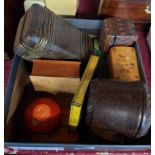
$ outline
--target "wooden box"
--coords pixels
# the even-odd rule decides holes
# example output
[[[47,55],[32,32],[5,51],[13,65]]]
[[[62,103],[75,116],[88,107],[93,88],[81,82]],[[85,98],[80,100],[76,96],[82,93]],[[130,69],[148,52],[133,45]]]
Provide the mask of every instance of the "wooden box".
[[[148,13],[146,11],[147,6],[151,5],[150,4],[150,0],[100,0],[99,10],[98,11],[98,15],[102,18],[110,18],[108,17],[118,18],[127,19],[133,21],[136,27],[136,29],[144,29],[146,25],[151,22],[151,15]]]

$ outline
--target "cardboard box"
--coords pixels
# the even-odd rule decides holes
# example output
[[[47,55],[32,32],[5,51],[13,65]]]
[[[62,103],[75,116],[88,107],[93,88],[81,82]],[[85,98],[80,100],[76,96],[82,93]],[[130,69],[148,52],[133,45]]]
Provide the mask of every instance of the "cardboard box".
[[[33,67],[29,63],[23,60],[19,56],[15,56],[8,86],[5,98],[5,146],[6,150],[14,150],[12,151],[20,150],[24,150],[31,151],[29,150],[38,151],[38,150],[45,151],[50,151],[48,152],[55,150],[64,151],[119,151],[147,151],[151,149],[150,132],[144,137],[136,140],[129,141],[123,144],[113,143],[107,142],[109,141],[103,140],[102,142],[96,141],[92,139],[84,123],[84,119],[82,115],[82,117],[78,132],[78,138],[75,136],[74,142],[67,143],[66,141],[47,142],[46,140],[36,140],[36,137],[32,136],[31,138],[34,142],[26,140],[22,143],[21,139],[15,140],[14,133],[18,128],[14,123],[15,116],[15,112],[20,103],[24,89],[26,84],[30,83],[30,80],[34,81],[33,84],[37,81],[35,78],[30,76],[30,69]],[[101,21],[97,20],[87,20],[67,19],[63,19],[66,20],[75,26],[84,30],[88,32],[92,35],[98,35],[101,24]],[[133,46],[136,48],[136,52],[137,56],[141,80],[146,83],[146,79],[145,77],[139,49],[137,43]],[[62,91],[64,92],[70,91],[73,95],[77,86],[78,85],[73,85],[69,82],[65,83],[66,85],[70,84],[69,88],[71,88],[71,90],[66,89]],[[49,88],[50,93],[54,91],[50,87],[47,87],[42,90],[46,90]],[[35,83],[35,89],[43,88],[42,86],[38,86]],[[96,76],[100,76],[100,73],[95,75]],[[54,80],[56,80],[60,82],[59,78]],[[56,87],[55,90],[61,90]],[[46,81],[41,79],[38,81]],[[102,65],[101,67],[98,68],[102,69]],[[76,78],[72,80],[76,80]],[[42,82],[38,82],[43,84]],[[78,78],[77,81],[78,84]]]

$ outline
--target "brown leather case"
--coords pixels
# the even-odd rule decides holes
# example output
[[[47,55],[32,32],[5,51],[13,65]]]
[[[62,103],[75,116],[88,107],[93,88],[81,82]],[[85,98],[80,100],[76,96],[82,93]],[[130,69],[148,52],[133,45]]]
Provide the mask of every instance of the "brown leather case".
[[[53,12],[48,9],[37,4],[34,4],[25,14],[21,19],[18,28],[14,45],[14,51],[17,55],[21,56],[23,59],[31,60],[30,61],[35,58],[59,59],[66,59],[81,60],[88,57],[89,55],[90,50],[91,52],[93,46],[91,38],[84,32],[73,26],[65,21],[60,17],[56,16]]]
[[[86,123],[94,133],[100,137],[110,140],[118,141],[119,137],[125,137],[136,138],[144,136],[148,131],[150,127],[151,121],[151,108],[149,91],[144,83],[139,81],[135,82],[124,82],[116,81],[108,79],[96,79],[91,82],[89,91],[88,96],[88,101],[86,117]]]
[[[67,61],[51,60],[46,60],[34,59],[33,61],[33,65],[31,75],[44,76],[61,77],[80,77],[80,68],[81,62],[73,61]]]
[[[100,46],[103,52],[107,53],[109,50],[111,46],[117,46],[119,45],[130,46],[138,39],[138,35],[136,33],[134,25],[130,20],[121,19],[117,18],[105,18],[102,24],[100,35]]]

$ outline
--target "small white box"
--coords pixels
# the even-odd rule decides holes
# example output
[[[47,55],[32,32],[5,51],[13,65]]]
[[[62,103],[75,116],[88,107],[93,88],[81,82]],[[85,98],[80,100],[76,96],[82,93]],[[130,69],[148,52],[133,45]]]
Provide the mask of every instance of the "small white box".
[[[56,14],[58,15],[67,16],[75,16],[76,14],[76,13],[78,6],[78,0],[25,0],[24,3],[24,5],[25,11],[30,8],[33,4],[38,4],[44,7],[45,6]]]

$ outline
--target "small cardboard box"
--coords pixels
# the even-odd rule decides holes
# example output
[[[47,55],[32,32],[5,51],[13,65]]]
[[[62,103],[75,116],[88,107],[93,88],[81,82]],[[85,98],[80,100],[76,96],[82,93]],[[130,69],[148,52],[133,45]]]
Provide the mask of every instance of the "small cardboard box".
[[[24,7],[26,12],[33,4],[38,4],[42,6],[44,6],[48,8],[54,12],[55,12],[55,14],[63,16],[75,16],[76,14],[77,9],[79,4],[79,1],[77,0],[58,0],[60,1],[54,0],[25,0],[24,3]]]
[[[47,141],[45,137],[39,138],[34,135],[28,140],[21,141],[22,137],[16,141],[14,135],[14,131],[18,130],[19,125],[14,124],[15,116],[15,112],[18,107],[23,107],[20,101],[26,85],[32,81],[34,89],[38,90],[51,92],[54,94],[60,93],[60,86],[64,88],[62,93],[66,93],[66,96],[61,96],[65,103],[71,101],[72,98],[80,81],[80,78],[73,78],[63,77],[55,78],[41,77],[30,76],[31,71],[32,67],[29,63],[23,60],[19,56],[15,56],[10,77],[6,94],[5,99],[5,146],[6,150],[31,150],[36,151],[40,150],[45,151],[54,151],[52,150],[67,151],[109,151],[147,151],[151,149],[150,136],[150,132],[144,137],[136,140],[132,140],[122,144],[115,143],[111,143],[105,140],[101,142],[92,140],[84,124],[82,124],[85,120],[81,120],[81,125],[80,123],[78,135],[79,137],[75,134],[68,140],[70,137],[66,135],[60,134],[60,139],[52,141]],[[91,35],[98,36],[100,27],[102,22],[98,20],[89,20],[65,19],[73,25],[87,32]],[[135,43],[134,46],[136,49],[141,80],[146,83],[146,80],[141,59],[139,48],[137,43]],[[55,83],[55,88],[50,87],[49,83]],[[71,95],[67,96],[68,91]],[[102,71],[102,67],[98,66]],[[69,98],[66,102],[65,100],[65,99]],[[19,114],[18,118],[21,116]],[[33,140],[33,142],[29,140]]]

